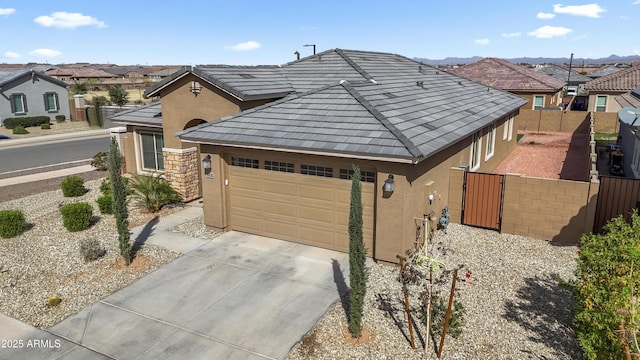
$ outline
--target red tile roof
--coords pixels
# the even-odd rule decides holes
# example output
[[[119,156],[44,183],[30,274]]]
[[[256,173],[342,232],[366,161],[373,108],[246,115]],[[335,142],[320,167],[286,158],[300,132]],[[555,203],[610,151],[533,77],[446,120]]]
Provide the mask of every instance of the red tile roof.
[[[550,76],[498,58],[485,58],[476,62],[457,68],[449,70],[453,73],[494,88],[509,91],[539,91],[556,92],[564,86],[565,82]]]
[[[88,68],[57,68],[59,69],[50,70],[44,73],[50,76],[68,76],[74,78],[110,78],[117,77],[116,75],[100,70]]]
[[[588,82],[585,85],[585,89],[589,91],[611,91],[628,92],[637,88],[640,87],[640,64],[632,67],[618,71],[609,75],[603,76]]]

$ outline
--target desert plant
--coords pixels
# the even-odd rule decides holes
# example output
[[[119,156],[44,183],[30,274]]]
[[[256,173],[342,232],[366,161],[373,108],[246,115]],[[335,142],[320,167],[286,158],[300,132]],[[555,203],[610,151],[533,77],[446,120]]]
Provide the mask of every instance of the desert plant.
[[[161,174],[149,175],[137,174],[132,177],[131,186],[133,192],[132,196],[136,202],[137,205],[145,208],[150,212],[157,212],[164,206],[182,201],[181,195],[174,189],[170,185],[167,180],[163,178]]]
[[[362,334],[362,320],[364,303],[366,292],[366,286],[368,275],[366,267],[366,249],[363,240],[363,220],[362,216],[363,210],[361,195],[360,171],[358,167],[353,166],[352,184],[351,191],[349,221],[348,227],[349,237],[349,255],[350,277],[350,292],[349,297],[350,301],[349,314],[349,331],[354,338],[360,338]]]
[[[83,202],[79,203],[74,203],[63,206],[60,209],[63,219],[63,224],[66,229],[72,232],[75,232],[85,230],[92,226],[93,218],[93,208],[90,204]]]
[[[84,179],[78,176],[68,176],[62,181],[61,186],[62,192],[65,197],[76,197],[84,195],[88,191],[84,186]]]
[[[29,134],[29,130],[28,132],[23,126],[17,125],[19,126],[14,127],[12,131],[12,133],[18,135]]]
[[[109,194],[104,194],[97,199],[96,201],[99,209],[102,214],[110,214],[110,215],[114,214],[113,205],[113,198],[111,193],[107,193]]]
[[[95,238],[83,238],[80,242],[80,252],[85,262],[93,261],[101,257],[106,253],[105,249],[101,246],[100,242]]]
[[[127,266],[131,263],[132,251],[132,245],[130,241],[130,233],[128,229],[128,214],[125,183],[120,172],[122,167],[123,159],[116,140],[112,137],[108,157],[108,167],[111,186],[111,194],[113,198],[113,209],[117,228],[120,254]]]
[[[0,237],[5,238],[11,238],[16,236],[20,234],[25,230],[27,226],[23,212],[19,210],[2,210],[0,213]]]
[[[127,104],[129,95],[126,89],[123,88],[119,83],[118,85],[108,87],[108,91],[109,97],[111,102],[121,107],[126,104]]]
[[[54,296],[50,296],[47,300],[47,304],[46,302],[47,307],[53,307],[59,305],[61,302],[62,301],[60,297],[56,295],[52,295]]]
[[[631,216],[631,223],[627,222],[622,215],[613,219],[604,226],[604,234],[587,234],[582,236],[575,274],[576,278],[575,288],[576,306],[575,319],[577,335],[585,357],[589,359],[624,359],[624,342],[631,344],[632,353],[640,353],[635,340],[640,334],[638,327],[638,294],[640,290],[640,217],[635,209]],[[626,331],[620,333],[620,327],[625,327]]]
[[[106,152],[97,152],[93,157],[90,163],[90,165],[100,171],[106,171],[108,167],[107,165],[108,155]]]
[[[56,115],[55,118],[56,122],[60,123],[64,123],[66,120],[66,116],[64,115]]]
[[[447,331],[447,335],[457,338],[461,335],[464,329],[464,319],[466,314],[466,310],[461,302],[454,300],[449,320]],[[431,300],[432,302],[430,322],[431,323],[431,327],[435,333],[441,333],[444,328],[445,317],[447,308],[447,303],[441,296],[432,296]],[[423,320],[426,322],[427,314],[427,305],[428,299],[425,293],[423,295],[423,301],[424,305],[422,309]]]
[[[34,116],[32,117],[23,117],[7,118],[3,120],[3,125],[8,129],[13,129],[17,126],[21,126],[24,128],[38,126],[42,124],[50,122],[50,116]]]
[[[46,130],[51,129],[51,127],[49,123],[43,123],[45,124],[41,124],[40,127],[41,129]]]
[[[101,183],[99,187],[101,193],[106,195],[112,193],[112,188],[111,183],[109,175],[108,177],[104,178]],[[130,178],[122,176],[121,178],[125,186],[125,191],[126,195],[131,195],[133,192],[129,185],[129,179]]]

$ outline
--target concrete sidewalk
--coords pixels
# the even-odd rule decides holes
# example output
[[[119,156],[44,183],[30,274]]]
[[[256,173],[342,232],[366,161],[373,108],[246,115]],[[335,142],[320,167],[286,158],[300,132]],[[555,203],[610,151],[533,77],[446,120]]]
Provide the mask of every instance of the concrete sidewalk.
[[[96,171],[94,167],[90,165],[81,165],[83,166],[78,166],[62,169],[31,174],[27,175],[18,176],[2,179],[0,179],[0,187],[6,186],[26,183],[40,180],[51,179],[59,177],[64,177],[92,171]]]
[[[347,288],[348,270],[348,254],[232,231],[211,240],[198,239],[168,231],[172,227],[202,215],[202,208],[192,206],[148,224],[134,228],[132,237],[135,241],[167,247],[184,255],[143,278],[44,331],[36,329],[12,319],[0,316],[0,338],[11,340],[21,340],[24,345],[31,339],[46,339],[51,346],[43,348],[0,349],[0,359],[186,359],[284,359],[294,345],[308,332]]]
[[[110,129],[97,129],[93,130],[85,130],[81,131],[64,133],[48,135],[27,137],[23,138],[13,138],[6,140],[0,140],[0,147],[17,146],[28,144],[66,140],[67,139],[84,138],[109,135],[110,133]]]

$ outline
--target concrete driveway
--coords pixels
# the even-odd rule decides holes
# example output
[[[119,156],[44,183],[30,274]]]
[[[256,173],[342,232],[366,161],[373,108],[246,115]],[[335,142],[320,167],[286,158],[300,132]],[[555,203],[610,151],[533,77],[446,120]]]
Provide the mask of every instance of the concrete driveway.
[[[48,329],[50,333],[72,343],[81,345],[82,355],[77,350],[57,358],[61,359],[110,357],[121,359],[284,359],[290,350],[313,326],[339,297],[339,291],[345,291],[345,282],[348,277],[348,258],[346,254],[264,237],[236,232],[230,232],[189,251],[182,257]],[[88,349],[95,351],[90,357],[84,351]]]

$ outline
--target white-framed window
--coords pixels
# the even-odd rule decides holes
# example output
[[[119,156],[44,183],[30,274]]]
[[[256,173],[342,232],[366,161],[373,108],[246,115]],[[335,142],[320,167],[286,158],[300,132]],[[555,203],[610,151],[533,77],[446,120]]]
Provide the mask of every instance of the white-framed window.
[[[164,171],[163,154],[162,150],[164,146],[163,135],[162,133],[139,132],[141,148],[141,160],[143,170],[152,171]]]
[[[482,131],[479,131],[472,135],[472,140],[470,152],[470,162],[469,160],[470,167],[470,171],[476,171],[480,166],[481,153],[481,149]]]
[[[605,95],[601,96],[597,96],[596,101],[595,111],[598,112],[605,112],[606,110],[607,100],[607,96]]]
[[[11,112],[14,114],[26,114],[28,111],[26,97],[24,94],[11,94],[10,101],[11,108]]]
[[[510,141],[512,140],[514,117],[515,116],[511,115],[508,120],[505,121],[503,129],[503,140]]]
[[[533,102],[533,109],[535,110],[539,110],[543,108],[544,106],[544,95],[534,95]]]
[[[496,128],[495,123],[493,123],[489,125],[489,126],[487,134],[487,141],[486,148],[485,161],[488,161],[494,154],[495,146],[495,142]]]
[[[54,92],[48,92],[43,94],[44,99],[45,111],[50,112],[56,112],[60,109],[59,108],[58,94]]]

